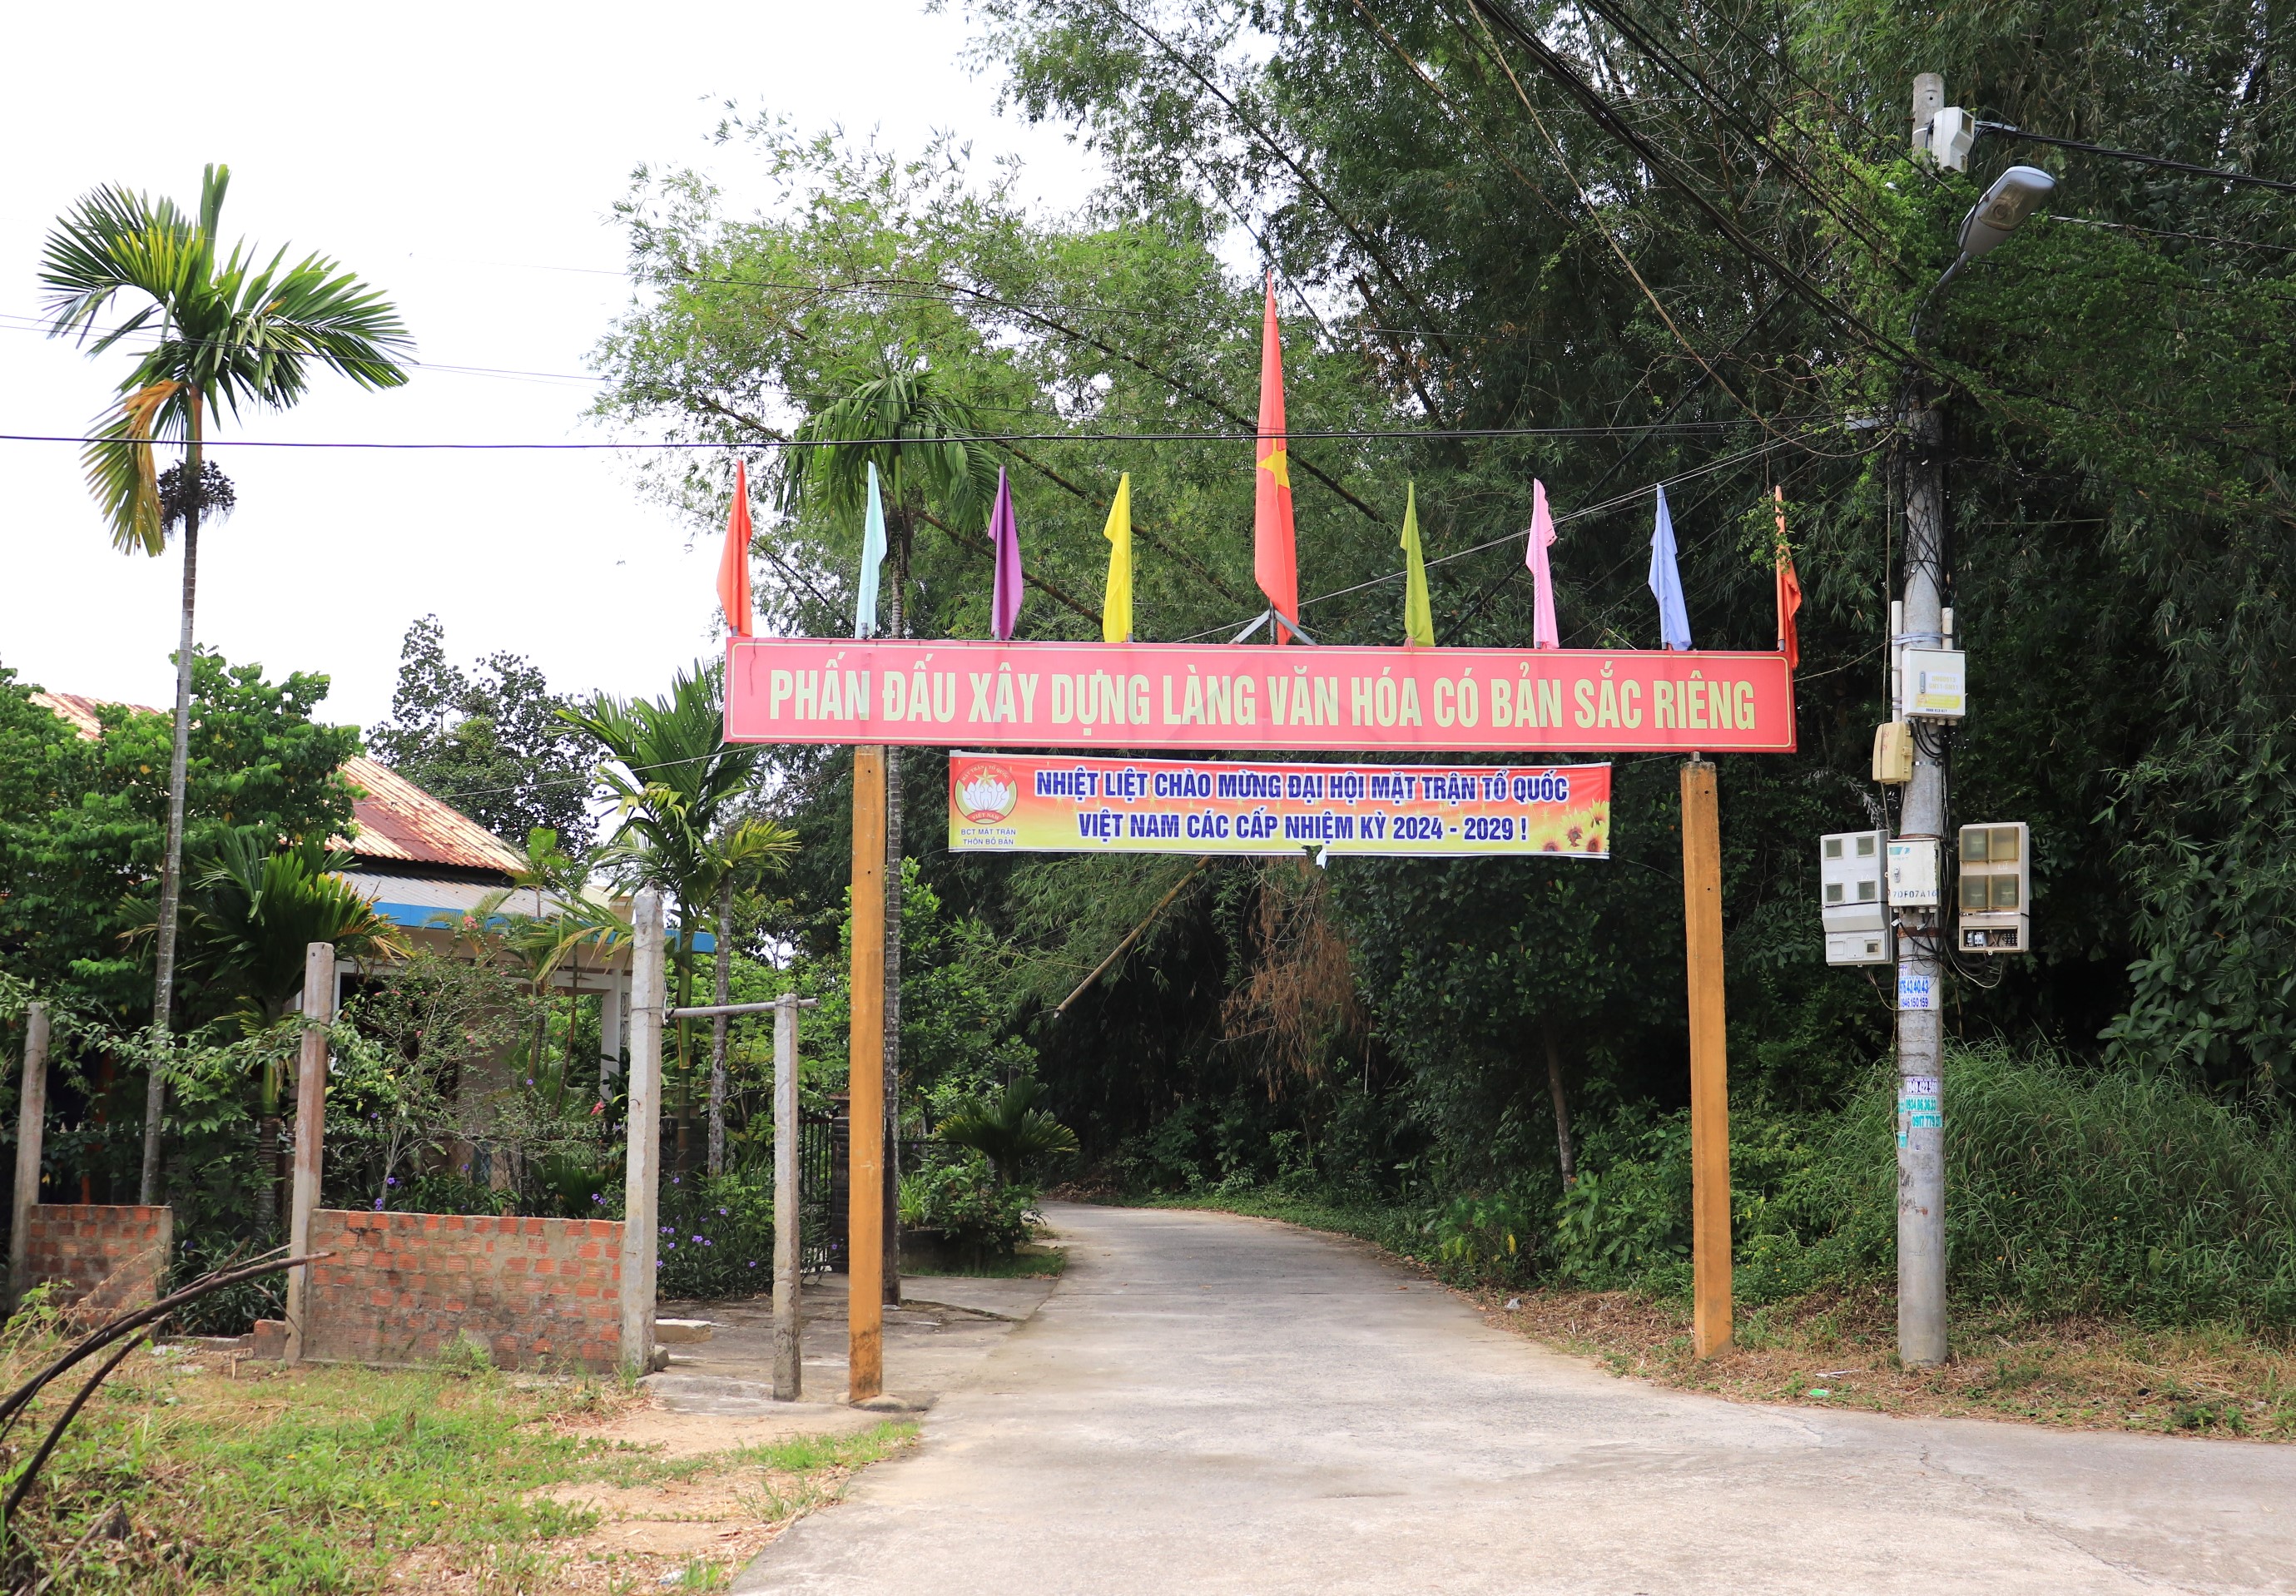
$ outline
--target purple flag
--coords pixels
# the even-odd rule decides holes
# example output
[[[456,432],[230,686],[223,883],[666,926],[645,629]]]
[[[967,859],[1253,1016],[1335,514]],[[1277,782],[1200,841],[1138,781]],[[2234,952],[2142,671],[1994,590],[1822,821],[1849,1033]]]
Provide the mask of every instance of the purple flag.
[[[992,633],[998,641],[1012,641],[1021,605],[1023,593],[1023,574],[1016,522],[1006,472],[1000,467],[999,482],[988,529],[995,559],[995,583],[992,599]]]

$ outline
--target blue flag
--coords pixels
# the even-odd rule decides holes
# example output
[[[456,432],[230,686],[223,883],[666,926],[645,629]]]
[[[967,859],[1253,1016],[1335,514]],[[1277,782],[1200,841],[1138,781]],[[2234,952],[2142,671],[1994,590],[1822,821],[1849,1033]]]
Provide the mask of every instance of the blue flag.
[[[1670,650],[1686,651],[1693,647],[1677,564],[1677,550],[1669,508],[1662,485],[1656,489],[1656,512],[1647,585],[1657,601],[1662,644]]]
[[[857,639],[875,635],[881,567],[887,551],[887,536],[876,465],[872,462],[867,464],[868,492],[864,539],[857,585],[854,635]]]

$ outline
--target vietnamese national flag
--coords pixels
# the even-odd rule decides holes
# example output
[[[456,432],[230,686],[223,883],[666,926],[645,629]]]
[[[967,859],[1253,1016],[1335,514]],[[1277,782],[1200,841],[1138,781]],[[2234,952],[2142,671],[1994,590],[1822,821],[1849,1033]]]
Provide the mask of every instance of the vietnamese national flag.
[[[1798,632],[1795,617],[1802,602],[1802,594],[1786,538],[1782,486],[1774,486],[1777,535],[1775,556],[1778,649],[1784,655],[1790,670],[1799,669]]]
[[[717,586],[729,630],[734,637],[752,636],[752,606],[749,561],[753,530],[747,494],[745,462],[737,461],[734,494]]]
[[[1275,611],[1295,626],[1299,618],[1292,493],[1289,482],[1281,353],[1271,272],[1267,276],[1256,479],[1254,565],[1256,581]],[[1286,629],[1278,626],[1276,642],[1284,644],[1291,640]]]

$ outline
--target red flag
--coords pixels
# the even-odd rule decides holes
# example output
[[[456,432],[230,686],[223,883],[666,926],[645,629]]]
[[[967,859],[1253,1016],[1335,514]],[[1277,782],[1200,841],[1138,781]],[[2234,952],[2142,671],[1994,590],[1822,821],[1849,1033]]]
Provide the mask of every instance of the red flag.
[[[1782,487],[1774,486],[1776,524],[1775,569],[1778,648],[1784,654],[1790,670],[1799,668],[1799,645],[1795,617],[1802,602],[1802,592],[1797,577],[1786,536]]]
[[[1274,610],[1295,626],[1299,617],[1292,495],[1289,480],[1281,354],[1271,270],[1267,278],[1259,437],[1256,459],[1255,542],[1255,578]],[[1289,642],[1290,634],[1278,626],[1276,642]]]
[[[753,530],[747,494],[745,462],[737,461],[735,488],[724,552],[718,577],[717,588],[731,634],[739,637],[752,636],[752,608],[749,559]]]

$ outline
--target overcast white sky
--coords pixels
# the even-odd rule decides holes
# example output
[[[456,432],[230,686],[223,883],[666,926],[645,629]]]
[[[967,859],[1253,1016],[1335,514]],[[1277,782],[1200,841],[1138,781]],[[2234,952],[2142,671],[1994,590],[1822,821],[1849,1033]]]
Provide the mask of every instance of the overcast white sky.
[[[100,42],[71,7],[17,12],[0,127],[11,181],[0,190],[0,433],[78,436],[125,370],[118,351],[98,361],[34,331],[39,247],[55,216],[90,186],[112,181],[195,204],[202,163],[230,163],[225,236],[324,250],[394,296],[430,364],[572,374],[627,295],[610,209],[638,161],[708,167],[735,197],[754,193],[739,149],[708,144],[725,99],[785,113],[808,130],[838,122],[907,150],[941,128],[1028,161],[1023,192],[1066,209],[1092,187],[1090,159],[1059,133],[996,117],[996,83],[967,76],[961,18],[924,14],[918,0],[526,5],[418,1],[383,10],[220,2],[186,27],[182,8],[121,0],[105,8]],[[218,455],[236,482],[240,509],[202,542],[197,631],[232,660],[331,675],[327,718],[371,725],[387,711],[402,634],[414,617],[436,611],[459,660],[504,648],[532,657],[562,691],[654,692],[709,642],[716,545],[638,496],[626,457],[608,453],[467,454],[241,449]],[[48,688],[156,704],[171,701],[180,561],[112,552],[67,445],[0,442],[0,662]],[[248,416],[223,436],[315,440],[529,441],[605,438],[579,417],[592,388],[582,382],[422,371],[406,389],[369,395],[327,376],[292,413]]]

